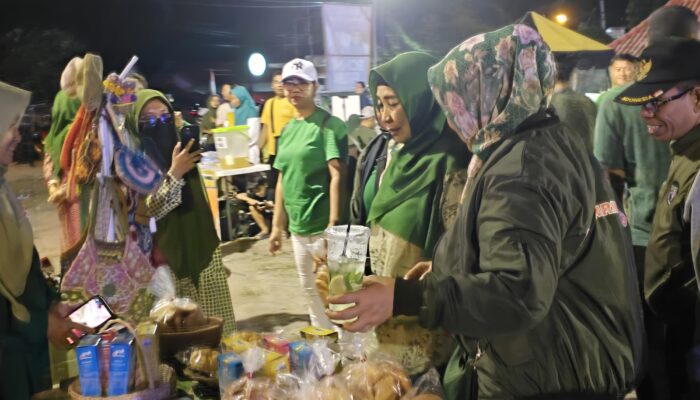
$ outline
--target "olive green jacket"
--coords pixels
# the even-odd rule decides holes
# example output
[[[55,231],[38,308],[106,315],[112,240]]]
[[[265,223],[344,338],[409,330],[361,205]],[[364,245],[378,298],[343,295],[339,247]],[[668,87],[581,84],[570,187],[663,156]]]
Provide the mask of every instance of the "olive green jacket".
[[[513,399],[552,394],[582,393],[622,395],[634,387],[641,359],[643,330],[641,304],[626,218],[620,210],[598,164],[586,151],[583,141],[552,116],[526,121],[517,134],[501,143],[469,186],[455,223],[441,239],[434,256],[433,272],[422,281],[396,281],[394,311],[398,314],[418,314],[422,325],[429,327],[441,326],[456,335],[472,361],[453,359],[448,368],[448,375],[454,376],[456,370],[467,376],[469,363],[473,362],[478,374],[479,399]],[[463,391],[448,398],[467,398]],[[474,361],[478,346],[482,356]]]
[[[29,400],[31,395],[40,391],[50,389],[51,383],[47,334],[48,311],[51,304],[58,299],[58,293],[48,286],[40,268],[40,263],[38,255],[35,249],[32,263],[25,290],[18,300],[29,309],[31,317],[30,323],[22,323],[13,317],[10,304],[4,297],[0,297],[0,399]]]
[[[668,323],[687,325],[691,330],[695,307],[696,295],[698,291],[692,259],[690,241],[690,223],[683,221],[684,207],[690,190],[700,165],[700,127],[696,127],[682,138],[671,143],[673,156],[667,180],[662,184],[656,206],[656,213],[654,217],[650,240],[647,248],[645,264],[645,295],[652,310]]]

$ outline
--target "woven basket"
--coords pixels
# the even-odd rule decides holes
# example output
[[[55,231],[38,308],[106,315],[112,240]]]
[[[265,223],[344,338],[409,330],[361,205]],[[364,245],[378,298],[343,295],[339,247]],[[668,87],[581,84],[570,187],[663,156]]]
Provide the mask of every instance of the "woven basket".
[[[68,391],[70,398],[74,400],[100,400],[104,399],[117,400],[162,400],[169,399],[175,391],[176,375],[173,369],[166,365],[160,365],[157,371],[150,371],[149,364],[144,360],[142,344],[136,335],[135,331],[131,325],[121,320],[117,319],[111,321],[101,329],[104,331],[110,326],[118,323],[124,325],[132,334],[136,343],[137,355],[138,361],[142,367],[141,370],[145,373],[148,387],[125,395],[108,397],[82,396],[79,380],[76,380],[69,386]],[[157,373],[160,379],[158,384],[155,379]]]
[[[160,353],[162,358],[166,358],[174,355],[178,352],[196,346],[218,347],[222,338],[223,326],[223,320],[219,318],[209,317],[206,324],[198,327],[174,329],[163,325],[159,325],[159,333]]]

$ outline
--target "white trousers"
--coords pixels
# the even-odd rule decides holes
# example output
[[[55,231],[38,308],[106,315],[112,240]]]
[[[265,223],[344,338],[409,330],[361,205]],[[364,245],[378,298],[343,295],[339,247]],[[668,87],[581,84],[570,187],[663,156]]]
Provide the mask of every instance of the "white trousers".
[[[307,236],[301,236],[292,234],[291,238],[297,270],[301,285],[306,295],[311,323],[314,327],[329,329],[336,329],[335,325],[329,320],[325,313],[325,307],[315,287],[315,275],[313,271],[313,259],[306,246],[322,236],[322,234]]]

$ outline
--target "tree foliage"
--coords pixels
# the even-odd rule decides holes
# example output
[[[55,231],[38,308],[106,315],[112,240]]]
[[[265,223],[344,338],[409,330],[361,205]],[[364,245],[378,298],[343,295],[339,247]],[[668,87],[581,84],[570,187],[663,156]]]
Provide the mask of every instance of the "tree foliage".
[[[0,37],[0,54],[4,54],[0,59],[0,80],[15,84],[33,92],[33,102],[42,101],[51,101],[54,95],[59,89],[58,79],[69,58],[85,52],[84,46],[67,33],[58,29],[40,30],[29,30],[16,28]]]
[[[668,1],[664,0],[628,0],[626,12],[628,27],[631,28],[637,25],[649,16],[653,11],[662,6]]]

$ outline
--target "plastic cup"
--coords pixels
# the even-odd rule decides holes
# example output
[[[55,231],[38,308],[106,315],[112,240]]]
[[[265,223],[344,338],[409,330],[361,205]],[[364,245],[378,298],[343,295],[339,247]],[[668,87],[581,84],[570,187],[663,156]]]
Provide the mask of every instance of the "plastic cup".
[[[370,229],[364,226],[352,225],[348,235],[347,230],[347,225],[341,225],[326,229],[325,234],[328,248],[327,261],[329,272],[329,296],[335,296],[356,291],[362,288]],[[328,306],[331,311],[341,311],[354,306],[354,302],[349,304],[332,304]],[[337,324],[344,324],[353,320],[331,320]],[[343,250],[345,243],[347,235],[347,248],[344,255]]]

